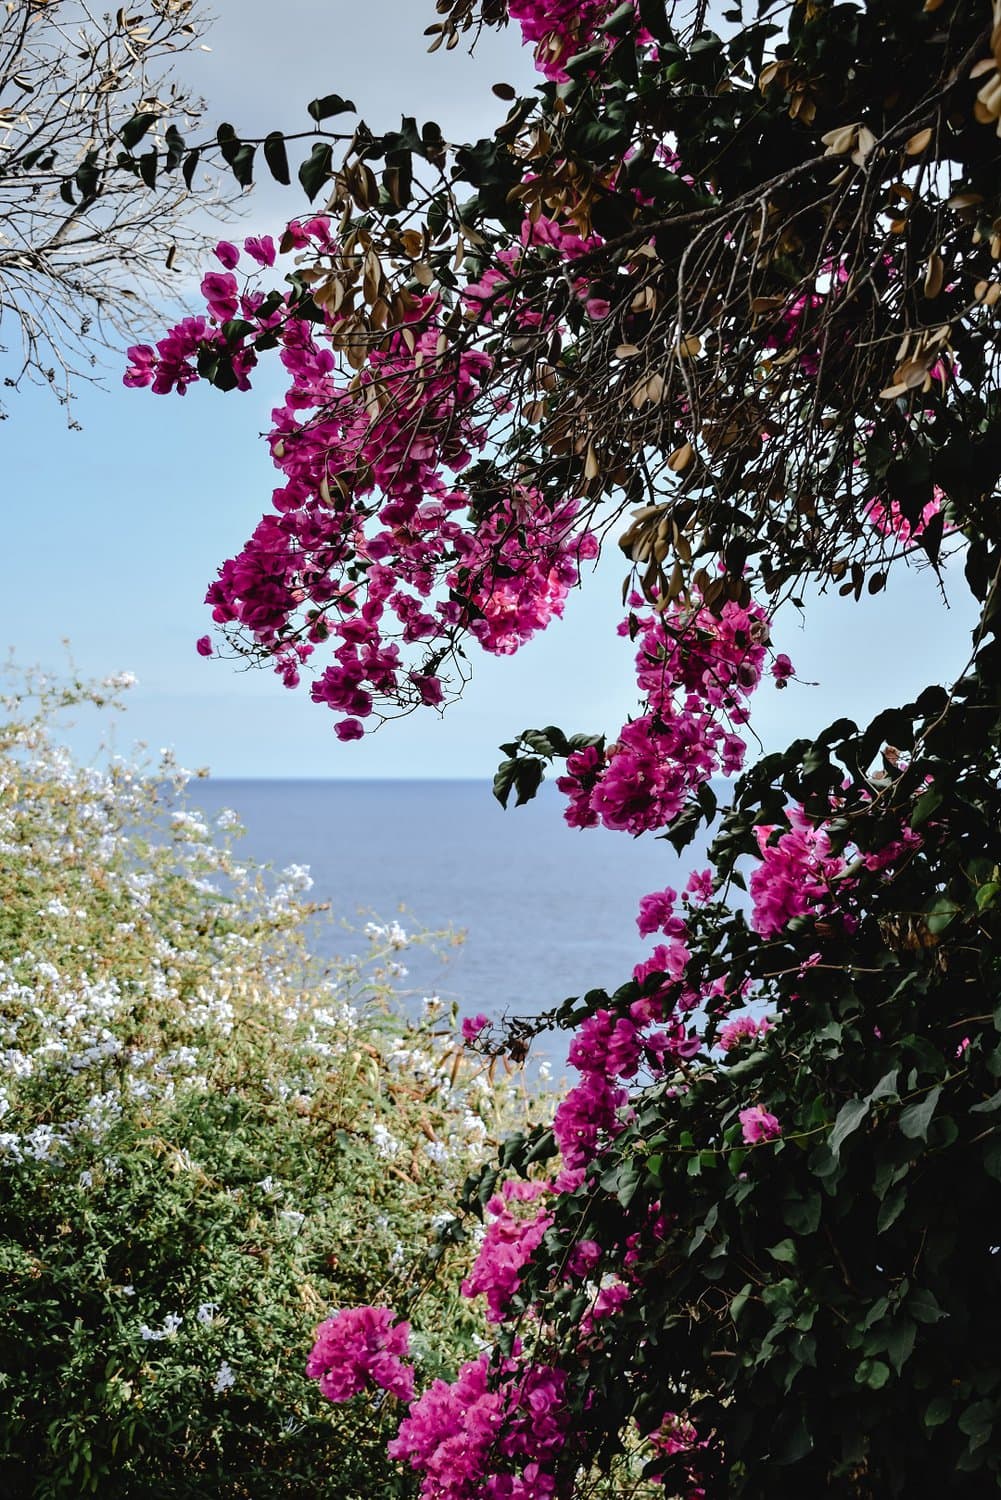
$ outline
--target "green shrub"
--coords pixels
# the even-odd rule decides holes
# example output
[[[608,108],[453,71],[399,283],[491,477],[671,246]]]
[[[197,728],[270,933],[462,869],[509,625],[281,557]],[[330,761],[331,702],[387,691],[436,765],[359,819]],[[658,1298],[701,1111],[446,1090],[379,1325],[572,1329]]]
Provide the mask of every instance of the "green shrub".
[[[6,699],[0,742],[0,1491],[4,1496],[280,1497],[320,1494],[336,1500],[412,1494],[412,1481],[384,1457],[397,1414],[358,1402],[332,1409],[302,1372],[314,1326],[336,1305],[394,1300],[444,1250],[428,1253],[427,1225],[454,1203],[458,1183],[525,1107],[512,1085],[498,1087],[456,1048],[453,1019],[434,1013],[425,1027],[408,1027],[392,1010],[401,930],[370,925],[360,942],[367,954],[322,966],[305,953],[301,870],[270,877],[237,858],[225,829],[209,830],[182,800],[183,773],[166,763],[151,776],[113,759],[100,770],[82,768],[54,743],[48,725],[58,706],[110,695],[35,681]],[[455,1294],[457,1264],[422,1299],[418,1366],[425,1380],[472,1351],[479,1324]]]

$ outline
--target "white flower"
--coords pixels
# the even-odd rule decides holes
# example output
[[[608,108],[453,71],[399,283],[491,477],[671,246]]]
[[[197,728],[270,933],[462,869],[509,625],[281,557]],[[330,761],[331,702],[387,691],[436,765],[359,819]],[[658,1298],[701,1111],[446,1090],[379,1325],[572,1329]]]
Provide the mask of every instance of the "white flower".
[[[206,1302],[199,1305],[196,1315],[198,1322],[203,1325],[208,1325],[213,1322],[218,1311],[218,1304],[214,1302]]]
[[[223,1360],[220,1365],[214,1381],[213,1388],[213,1393],[222,1393],[234,1385],[235,1379],[232,1369],[227,1361]]]
[[[398,922],[394,921],[389,927],[386,935],[392,947],[399,949],[404,947],[408,944],[409,940],[407,933]]]
[[[305,1214],[301,1212],[293,1210],[283,1210],[280,1215],[282,1219],[287,1221],[296,1228],[304,1222]]]
[[[379,1122],[374,1122],[371,1131],[372,1139],[379,1156],[390,1159],[396,1156],[401,1148],[401,1143]]]
[[[140,1324],[140,1336],[145,1341],[159,1342],[173,1335],[181,1325],[184,1317],[175,1313],[169,1313],[165,1316],[163,1327],[159,1329],[155,1329],[146,1324]]]

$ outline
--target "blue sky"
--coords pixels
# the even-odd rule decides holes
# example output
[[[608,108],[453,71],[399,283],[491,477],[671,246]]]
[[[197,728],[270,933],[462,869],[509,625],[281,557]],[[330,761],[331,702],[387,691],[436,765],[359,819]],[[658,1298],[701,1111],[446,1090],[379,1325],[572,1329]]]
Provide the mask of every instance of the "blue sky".
[[[70,432],[54,399],[39,390],[12,397],[10,419],[0,427],[7,507],[0,585],[3,609],[0,640],[22,659],[58,669],[67,637],[80,670],[100,676],[128,668],[139,678],[121,736],[175,748],[182,762],[225,776],[488,776],[497,762],[497,744],[526,726],[554,722],[569,730],[616,730],[634,704],[629,648],[616,634],[624,566],[615,548],[568,606],[566,618],[512,659],[475,658],[473,684],[442,721],[426,710],[355,744],[341,745],[332,734],[333,716],[266,673],[236,671],[232,663],[199,659],[193,641],[210,627],[203,594],[220,561],[236,552],[266,507],[275,474],[260,436],[281,390],[274,370],[247,396],[194,387],[183,400],[124,390],[112,365],[105,390],[82,388],[74,411],[84,431]],[[185,61],[209,102],[209,120],[229,119],[241,131],[302,127],[307,99],[334,90],[351,96],[373,125],[395,125],[401,112],[437,119],[452,137],[487,134],[503,107],[489,93],[491,83],[527,78],[514,36],[488,37],[474,61],[459,51],[425,56],[422,31],[434,18],[431,0],[368,0],[365,5],[284,0],[279,28],[271,0],[216,0],[217,23],[207,38],[213,49]],[[843,713],[862,718],[963,667],[972,617],[958,578],[954,609],[944,610],[931,572],[899,572],[887,594],[862,602],[808,599],[807,626],[791,611],[776,623],[775,639],[811,686],[763,687],[755,707],[755,728],[770,749]],[[269,184],[248,198],[244,220],[227,226],[228,238],[272,228],[304,207],[301,195]]]

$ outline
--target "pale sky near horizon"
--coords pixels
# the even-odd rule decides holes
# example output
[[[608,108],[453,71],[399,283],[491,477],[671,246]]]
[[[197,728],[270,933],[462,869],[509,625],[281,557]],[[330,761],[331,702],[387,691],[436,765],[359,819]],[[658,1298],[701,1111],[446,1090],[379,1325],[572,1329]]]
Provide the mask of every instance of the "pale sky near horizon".
[[[82,389],[75,410],[84,431],[71,433],[55,400],[39,390],[14,396],[0,432],[7,499],[5,546],[0,561],[3,609],[0,645],[10,645],[21,660],[59,669],[67,636],[81,671],[99,676],[127,668],[140,678],[119,738],[173,746],[183,764],[210,765],[216,776],[490,776],[498,759],[497,744],[526,727],[553,722],[570,731],[615,731],[635,705],[630,649],[616,634],[624,564],[611,554],[568,605],[566,618],[513,658],[475,657],[473,684],[441,722],[431,711],[414,715],[357,744],[341,745],[332,734],[333,714],[310,703],[305,689],[290,694],[268,673],[238,672],[231,663],[199,659],[193,642],[211,626],[201,598],[220,561],[237,551],[267,506],[275,474],[260,436],[281,390],[276,370],[246,396],[195,386],[182,401],[124,389],[112,364],[106,390]],[[487,38],[474,61],[459,50],[426,56],[423,29],[435,19],[433,0],[368,0],[364,7],[341,0],[284,0],[278,27],[272,0],[215,0],[216,24],[206,39],[213,49],[184,61],[208,101],[208,121],[228,120],[247,133],[307,126],[305,102],[333,90],[352,97],[372,126],[395,127],[402,112],[437,120],[450,137],[488,135],[505,108],[489,93],[492,82],[527,82],[530,70],[513,31]],[[886,594],[857,605],[834,598],[809,609],[805,629],[791,610],[775,625],[775,648],[788,652],[808,685],[793,684],[782,694],[766,684],[758,695],[753,723],[769,749],[846,713],[862,719],[963,668],[972,614],[958,579],[953,610],[944,610],[931,572],[899,572]],[[229,239],[271,228],[306,207],[301,191],[263,183],[247,200],[245,219],[222,227]]]

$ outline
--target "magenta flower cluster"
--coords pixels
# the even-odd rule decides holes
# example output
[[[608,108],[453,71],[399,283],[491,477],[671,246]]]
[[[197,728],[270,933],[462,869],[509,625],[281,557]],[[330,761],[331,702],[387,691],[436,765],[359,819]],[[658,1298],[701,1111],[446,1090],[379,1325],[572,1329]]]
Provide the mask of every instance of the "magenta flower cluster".
[[[557,1470],[568,1440],[569,1410],[566,1400],[566,1374],[560,1369],[508,1359],[492,1370],[487,1354],[462,1366],[454,1383],[438,1380],[412,1405],[389,1449],[391,1456],[405,1461],[422,1473],[421,1500],[553,1500],[570,1494],[566,1481],[558,1482]]]
[[[484,1294],[487,1302],[487,1315],[491,1322],[502,1322],[507,1315],[511,1300],[518,1292],[521,1282],[520,1273],[540,1244],[547,1229],[553,1221],[553,1213],[544,1207],[532,1216],[517,1215],[514,1210],[514,1204],[530,1204],[550,1191],[549,1185],[541,1182],[509,1179],[486,1206],[490,1219],[471,1274],[462,1282],[461,1291],[468,1299]]]
[[[575,522],[580,505],[571,499],[552,506],[530,488],[516,488],[470,525],[468,496],[453,482],[486,437],[471,412],[492,374],[490,356],[472,348],[451,357],[442,338],[442,309],[434,296],[412,298],[405,322],[371,352],[361,373],[343,372],[329,338],[342,317],[332,312],[324,329],[293,313],[287,296],[277,308],[250,288],[241,291],[232,268],[208,274],[201,283],[210,317],[186,319],[156,345],[131,348],[126,384],[182,393],[197,379],[199,358],[226,354],[243,389],[257,360],[253,341],[263,333],[278,341],[290,382],[284,405],[275,410],[268,444],[284,482],[273,492],[273,504],[239,554],[225,562],[206,596],[217,624],[235,628],[266,656],[289,688],[298,685],[302,665],[322,642],[331,642],[333,662],[314,681],[310,696],[339,715],[336,730],[342,740],[361,737],[365,720],[382,707],[441,706],[447,690],[435,667],[458,634],[469,631],[487,652],[509,655],[563,612],[568,593],[579,581],[581,565],[597,556],[597,539]],[[287,229],[289,248],[309,245],[319,254],[335,252],[328,219],[321,217]],[[244,246],[255,267],[273,262],[274,243],[250,237]],[[224,268],[236,267],[240,252],[226,241],[216,251]],[[243,319],[244,332],[233,333],[232,319]]]
[[[834,855],[825,823],[809,817],[801,806],[793,804],[786,809],[787,826],[783,831],[773,825],[762,825],[753,830],[761,857],[750,876],[749,889],[752,900],[751,926],[762,936],[771,937],[783,931],[793,919],[834,913],[847,930],[853,930],[858,920],[850,905],[855,882],[848,871],[856,858],[871,872],[890,870],[922,844],[920,835],[905,825],[897,838],[881,848],[863,855],[850,843],[841,854]],[[837,813],[836,798],[831,807],[832,818]]]
[[[384,1307],[361,1306],[338,1311],[318,1327],[314,1346],[307,1362],[306,1374],[318,1381],[322,1392],[330,1401],[343,1402],[374,1386],[388,1392],[404,1403],[413,1400],[414,1378],[412,1367],[405,1363],[409,1348],[410,1323],[396,1321],[393,1311]]]
[[[739,1116],[744,1144],[752,1145],[762,1144],[779,1138],[782,1132],[778,1119],[761,1105],[755,1105],[739,1111]]]
[[[629,600],[634,612],[619,629],[635,637],[637,682],[645,701],[643,714],[629,721],[603,753],[593,746],[572,754],[557,785],[570,801],[564,815],[571,827],[602,826],[635,834],[667,826],[681,811],[692,794],[713,775],[729,775],[741,768],[747,745],[734,728],[746,722],[748,698],[761,679],[769,639],[768,616],[758,604],[743,607],[728,601],[718,617],[702,605],[690,608],[677,604],[662,615],[636,615],[644,602],[636,595]]]
[[[798,806],[787,809],[788,830],[780,833],[772,826],[760,826],[754,830],[760,853],[760,862],[751,873],[749,888],[753,905],[750,925],[764,938],[781,932],[793,919],[816,911],[831,898],[832,883],[847,869],[844,857],[832,855],[829,836],[822,826],[817,826]]]
[[[605,39],[599,29],[601,24],[615,7],[609,0],[508,0],[508,14],[520,24],[524,41],[533,45],[538,69],[549,81],[562,82],[568,78],[563,65],[574,55]],[[644,33],[640,31],[637,38],[642,40]]]

